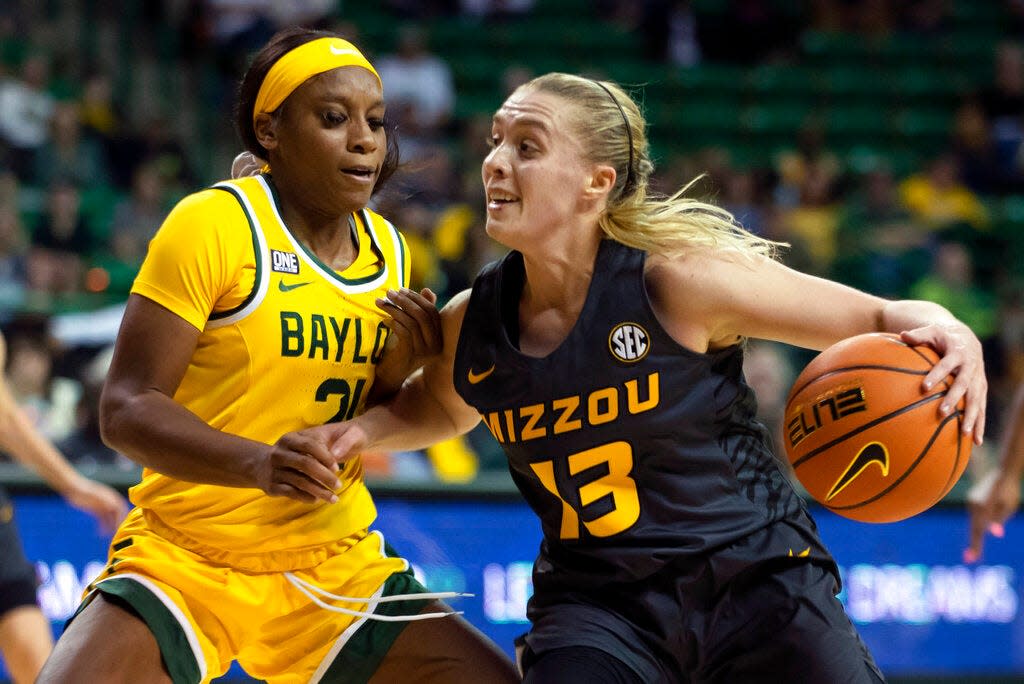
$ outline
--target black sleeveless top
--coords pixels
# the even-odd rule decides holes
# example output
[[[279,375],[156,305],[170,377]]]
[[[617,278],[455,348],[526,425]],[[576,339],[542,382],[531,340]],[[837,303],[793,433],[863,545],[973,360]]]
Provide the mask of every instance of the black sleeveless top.
[[[535,584],[545,576],[563,586],[596,586],[611,581],[631,582],[648,576],[671,562],[694,559],[727,547],[756,547],[729,555],[729,576],[773,556],[809,555],[834,565],[820,542],[803,503],[777,465],[766,428],[755,420],[756,400],[743,378],[741,345],[702,355],[681,346],[658,324],[643,281],[646,253],[606,239],[599,248],[586,302],[572,330],[558,348],[542,359],[525,355],[518,350],[518,303],[524,283],[523,255],[514,251],[483,269],[475,281],[460,333],[454,368],[456,389],[466,402],[477,409],[507,455],[512,478],[541,521],[544,537],[535,569]],[[780,531],[753,545],[737,544],[756,531]]]

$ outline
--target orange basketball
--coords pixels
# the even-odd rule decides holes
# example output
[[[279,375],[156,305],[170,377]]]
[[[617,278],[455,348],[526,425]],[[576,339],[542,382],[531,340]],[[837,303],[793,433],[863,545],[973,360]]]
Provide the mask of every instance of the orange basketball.
[[[961,433],[963,401],[950,416],[942,416],[938,408],[950,385],[951,377],[924,392],[922,380],[940,357],[928,346],[909,346],[893,334],[873,333],[848,338],[824,350],[806,366],[794,383],[787,400],[783,440],[787,456],[798,479],[816,501],[838,514],[858,521],[879,523],[903,520],[929,508],[947,494],[960,477],[969,460],[972,441]]]

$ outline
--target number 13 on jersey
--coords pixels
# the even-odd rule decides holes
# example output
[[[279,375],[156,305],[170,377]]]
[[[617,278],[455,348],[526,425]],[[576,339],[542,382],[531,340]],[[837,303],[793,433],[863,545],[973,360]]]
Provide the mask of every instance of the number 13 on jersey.
[[[632,447],[627,441],[616,441],[570,455],[567,461],[570,475],[574,476],[595,467],[606,465],[608,473],[579,487],[578,494],[581,509],[606,496],[612,496],[612,510],[591,521],[581,521],[589,533],[597,537],[608,537],[625,531],[639,519],[640,505],[635,481],[629,476],[634,464]],[[578,539],[580,535],[581,513],[570,505],[559,491],[555,478],[553,461],[548,460],[529,464],[545,488],[562,502],[561,539]]]

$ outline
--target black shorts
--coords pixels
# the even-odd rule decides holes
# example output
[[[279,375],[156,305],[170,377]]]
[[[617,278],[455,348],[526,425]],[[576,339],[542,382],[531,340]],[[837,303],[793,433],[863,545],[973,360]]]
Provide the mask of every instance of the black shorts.
[[[532,627],[525,640],[529,650],[523,662],[526,668],[547,652],[570,647],[589,647],[611,655],[632,669],[642,682],[809,684],[830,683],[873,684],[885,680],[838,599],[834,565],[807,558],[779,558],[751,567],[723,584],[715,576],[715,559],[706,559],[683,568],[668,567],[656,575],[630,586],[610,586],[588,591],[535,592],[531,605]],[[625,681],[615,676],[594,681]]]
[[[4,490],[0,487],[0,616],[18,607],[37,604],[36,592],[38,581],[35,569],[25,556],[14,520],[14,512],[12,503]]]

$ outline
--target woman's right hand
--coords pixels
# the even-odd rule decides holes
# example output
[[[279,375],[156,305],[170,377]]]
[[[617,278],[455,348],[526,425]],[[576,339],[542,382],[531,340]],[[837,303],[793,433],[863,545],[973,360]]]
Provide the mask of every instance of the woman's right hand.
[[[336,490],[341,484],[339,478],[340,468],[323,436],[314,431],[306,430],[287,433],[283,436],[263,454],[256,467],[255,478],[258,487],[271,496],[282,496],[304,502],[311,503],[321,500],[331,503],[337,502]]]

